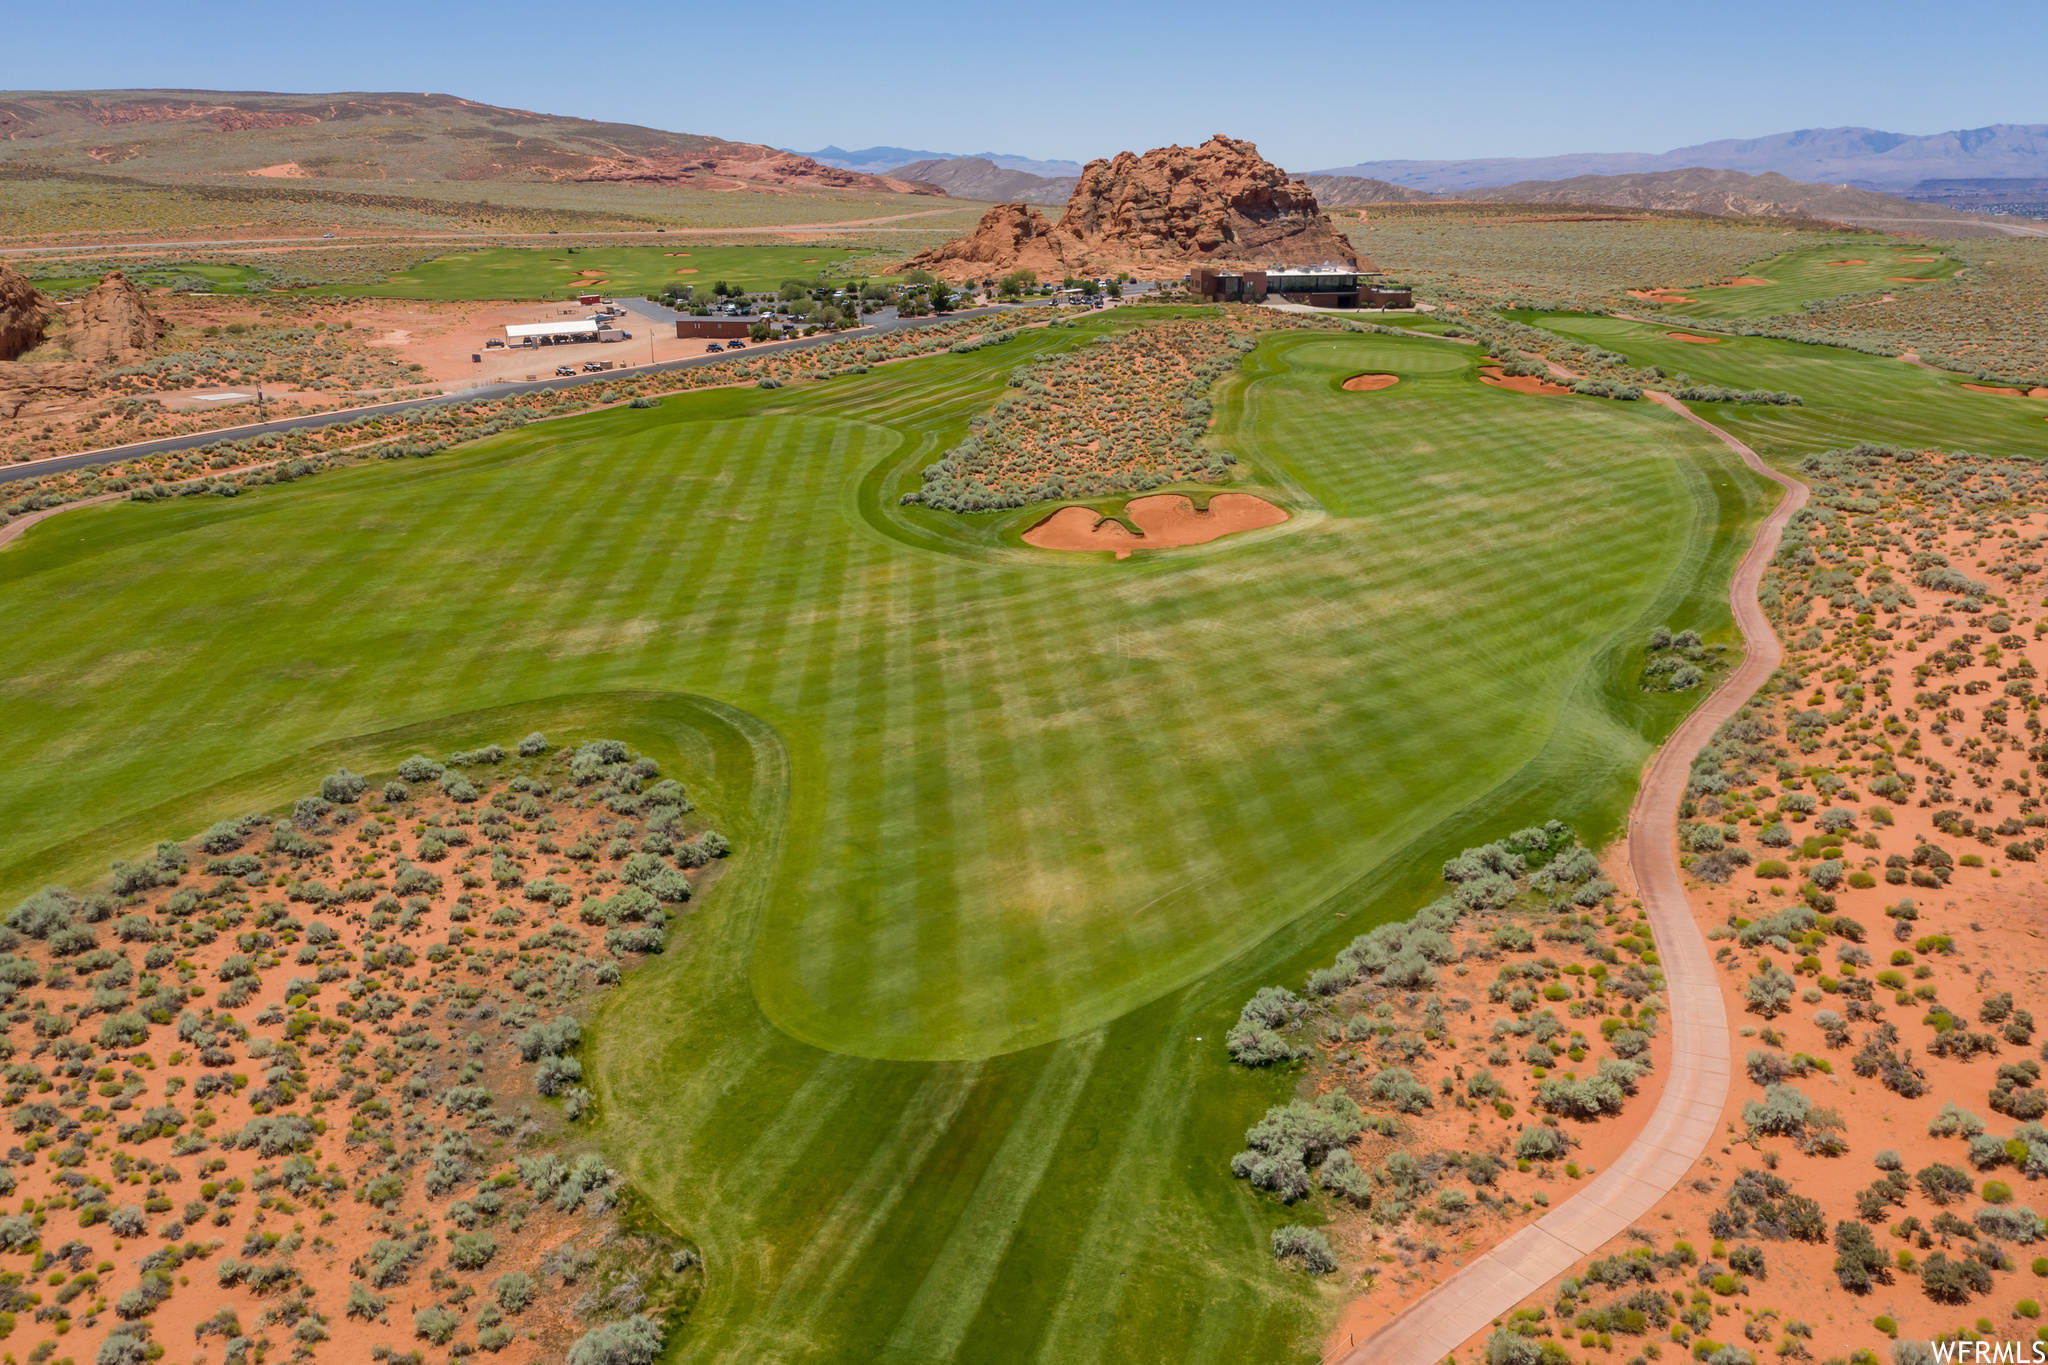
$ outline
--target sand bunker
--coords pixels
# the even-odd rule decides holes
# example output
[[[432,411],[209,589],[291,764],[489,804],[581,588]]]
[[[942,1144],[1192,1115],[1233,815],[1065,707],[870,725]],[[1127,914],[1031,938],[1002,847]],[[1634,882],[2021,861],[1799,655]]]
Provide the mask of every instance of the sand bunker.
[[[1760,277],[1741,276],[1732,279],[1723,284],[1706,286],[1710,288],[1724,288],[1769,285],[1774,282]]]
[[[308,173],[295,162],[287,162],[246,171],[246,175],[259,178],[308,178]]]
[[[699,273],[699,268],[678,268],[674,273],[679,275],[682,274]]]
[[[1697,302],[1697,300],[1677,290],[1659,288],[1650,290],[1627,290],[1629,296],[1659,303],[1674,302]]]
[[[1931,262],[1940,259],[1934,256],[1903,256],[1896,259],[1900,263],[1908,263]]]
[[[2048,387],[2040,387],[2024,390],[2017,387],[1985,385],[1974,383],[1965,383],[1960,386],[1974,392],[2006,396],[2040,399],[2048,398]]]
[[[1395,386],[1399,381],[1398,376],[1390,374],[1360,374],[1345,380],[1341,386],[1345,391],[1358,392],[1378,391]]]
[[[689,258],[693,253],[679,252],[670,252],[662,254],[669,258]]]
[[[1867,260],[1857,258],[1826,262],[1829,266],[1859,266],[1869,264]]]
[[[1125,559],[1136,549],[1181,547],[1205,543],[1232,533],[1281,523],[1289,519],[1283,510],[1254,495],[1222,492],[1212,497],[1207,511],[1196,511],[1189,497],[1177,494],[1154,495],[1130,500],[1124,514],[1142,530],[1142,537],[1132,535],[1121,523],[1083,507],[1065,507],[1027,531],[1023,541],[1039,548],[1076,551],[1113,550],[1117,559]]]
[[[1934,277],[1885,277],[1888,282],[1938,282],[1938,279]]]
[[[1721,339],[1678,332],[1670,332],[1665,335],[1671,339],[1694,344],[1720,344]]]
[[[1525,394],[1548,395],[1565,395],[1571,392],[1570,388],[1533,376],[1506,377],[1501,366],[1486,366],[1482,371],[1481,382],[1490,386]]]

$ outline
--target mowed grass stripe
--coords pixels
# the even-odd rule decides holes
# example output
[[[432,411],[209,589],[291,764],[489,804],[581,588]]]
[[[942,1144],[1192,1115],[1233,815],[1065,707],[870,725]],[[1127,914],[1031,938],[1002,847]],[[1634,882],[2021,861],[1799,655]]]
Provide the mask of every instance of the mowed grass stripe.
[[[1287,1358],[1314,1341],[1316,1296],[1275,1268],[1263,1234],[1282,1213],[1248,1197],[1224,1165],[1248,1122],[1286,1086],[1225,1065],[1219,1039],[1245,995],[1267,981],[1295,982],[1351,935],[1435,892],[1435,865],[1469,839],[1552,814],[1611,830],[1648,731],[1677,709],[1612,711],[1586,678],[1686,574],[1725,572],[1669,542],[1699,535],[1698,489],[1668,476],[1672,453],[1723,467],[1725,451],[1657,413],[1579,399],[1514,401],[1462,375],[1414,380],[1419,403],[1361,423],[1312,388],[1351,360],[1441,344],[1354,338],[1313,367],[1270,342],[1247,361],[1261,428],[1247,432],[1226,400],[1217,436],[1263,484],[1339,491],[1352,510],[1257,541],[1082,568],[1001,545],[1002,518],[950,519],[847,499],[848,486],[955,441],[1016,361],[1000,353],[945,358],[895,433],[838,419],[874,396],[869,377],[785,391],[696,395],[512,432],[491,452],[341,474],[215,506],[70,513],[87,560],[34,533],[1,555],[24,665],[0,683],[23,765],[0,773],[0,823],[49,805],[81,829],[99,792],[152,803],[340,734],[585,686],[703,692],[775,723],[792,767],[779,863],[767,834],[726,810],[717,773],[683,775],[741,850],[719,890],[679,918],[675,951],[633,972],[589,1034],[605,1146],[719,1268],[680,1348],[704,1360],[867,1360],[884,1350],[928,1275],[970,1286],[983,1270],[945,1251],[954,1228],[1000,1226],[1004,1204],[1023,1203],[954,1358],[1026,1354],[1054,1320],[1102,1360],[1156,1352]],[[146,756],[121,747],[148,722],[142,698],[218,674],[146,610],[126,613],[122,646],[163,671],[102,690],[86,727],[54,708],[55,681],[121,669],[102,641],[63,631],[64,595],[189,603],[193,621],[233,621],[247,688],[215,694],[237,721],[232,736],[159,729]],[[348,582],[347,613],[308,632],[249,566],[275,563],[313,583]],[[378,560],[336,536],[327,488],[345,493],[350,513],[436,529]],[[1099,1034],[1093,1069],[1061,1122],[1031,1100],[1057,1053]],[[672,767],[717,745],[605,719]],[[312,638],[348,665],[306,693],[291,674]],[[1017,886],[1059,887],[1056,914],[1013,914]],[[833,869],[849,831],[875,833],[854,878]],[[899,399],[925,381],[906,365],[888,381]],[[541,578],[530,601],[476,601]],[[466,525],[518,545],[473,544],[447,528]],[[1214,865],[1198,896],[1161,896]],[[479,667],[464,633],[496,649]],[[802,1149],[762,1152],[765,1132]],[[194,801],[193,828],[221,813]]]

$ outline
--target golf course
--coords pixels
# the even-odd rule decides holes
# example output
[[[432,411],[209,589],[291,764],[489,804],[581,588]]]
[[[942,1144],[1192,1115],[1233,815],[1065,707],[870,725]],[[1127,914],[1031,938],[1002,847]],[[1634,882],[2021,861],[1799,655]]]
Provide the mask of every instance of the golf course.
[[[383,284],[332,284],[307,291],[315,294],[431,300],[523,300],[559,298],[582,291],[653,296],[676,284],[709,287],[720,279],[735,289],[750,292],[775,291],[788,279],[813,279],[835,265],[859,258],[861,252],[831,245],[767,246],[700,246],[683,237],[673,245],[633,247],[492,248],[437,256],[394,274]]]
[[[1298,981],[1356,935],[1433,897],[1442,860],[1501,831],[1558,817],[1596,848],[1619,830],[1642,762],[1692,699],[1637,689],[1648,632],[1661,625],[1732,643],[1725,583],[1774,492],[1711,436],[1652,403],[1512,393],[1481,384],[1477,349],[1440,339],[1309,331],[1270,334],[1214,390],[1212,442],[1238,458],[1232,484],[1286,510],[1284,525],[1127,559],[1033,549],[1020,540],[1047,507],[968,517],[899,503],[1026,362],[1167,313],[1128,308],[1007,343],[784,388],[715,390],[535,424],[425,458],[356,466],[237,497],[87,507],[38,526],[0,554],[14,642],[3,691],[15,758],[0,774],[1,891],[95,883],[113,857],[305,794],[309,775],[341,766],[382,779],[403,759],[541,729],[557,742],[614,737],[660,761],[735,848],[727,874],[587,1021],[599,1145],[710,1270],[675,1354],[699,1361],[1310,1359],[1344,1290],[1276,1265],[1268,1231],[1299,1217],[1231,1178],[1227,1155],[1291,1079],[1230,1065],[1222,1036],[1253,989]],[[1794,369],[1814,348],[1751,342],[1672,347],[1694,373],[1801,390],[1810,405],[1755,417],[1787,444],[1846,441],[1860,383],[1908,391],[1924,377],[1894,362],[1829,352],[1838,390]],[[1984,413],[1949,437],[1989,448],[2031,433],[1996,400],[1927,375],[1868,435]],[[702,278],[779,283],[781,261],[703,267]],[[1635,354],[1634,324],[1587,318],[1601,345]],[[629,251],[571,257],[622,273]],[[1362,373],[1399,377],[1391,387],[1346,391]]]

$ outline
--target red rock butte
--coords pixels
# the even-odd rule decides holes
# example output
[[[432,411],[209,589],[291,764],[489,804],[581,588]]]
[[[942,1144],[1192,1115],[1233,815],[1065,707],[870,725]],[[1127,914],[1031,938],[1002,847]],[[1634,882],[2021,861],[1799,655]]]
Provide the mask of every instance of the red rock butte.
[[[1088,163],[1056,225],[1028,203],[1002,203],[988,210],[972,234],[916,255],[900,269],[923,269],[951,280],[1024,269],[1046,276],[1195,262],[1271,266],[1310,266],[1340,262],[1355,269],[1361,264],[1355,249],[1319,207],[1310,189],[1261,157],[1254,144],[1217,135],[1196,149],[1176,145]]]

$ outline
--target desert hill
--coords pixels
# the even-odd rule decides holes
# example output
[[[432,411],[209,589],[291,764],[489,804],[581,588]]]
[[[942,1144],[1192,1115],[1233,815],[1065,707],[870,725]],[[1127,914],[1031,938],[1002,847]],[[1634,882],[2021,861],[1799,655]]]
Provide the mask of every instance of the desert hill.
[[[1009,202],[988,210],[973,234],[919,254],[906,265],[958,279],[1029,268],[1040,275],[1150,267],[1196,261],[1255,265],[1312,265],[1336,262],[1358,266],[1356,251],[1320,209],[1311,190],[1260,156],[1255,145],[1218,134],[1197,148],[1171,146],[1089,162],[1055,225],[1029,203]]]
[[[945,159],[929,159],[898,166],[889,172],[890,177],[927,183],[942,188],[949,196],[991,202],[1022,202],[1043,205],[1064,205],[1078,182],[1078,177],[1046,177],[1019,170],[1003,169],[987,158],[965,157]]]
[[[1381,180],[1357,176],[1311,174],[1302,179],[1322,206],[1343,207],[1388,203],[1431,202],[1438,200],[1442,196]]]
[[[178,90],[111,90],[70,92],[0,92],[0,159],[47,169],[105,171],[158,180],[256,176],[364,181],[580,181],[728,187],[740,183],[823,190],[937,194],[932,186],[828,166],[776,148],[694,134],[504,108],[443,94],[385,93],[304,94]]]
[[[1880,193],[1837,185],[1801,183],[1779,174],[1750,175],[1738,171],[1696,168],[1627,175],[1588,175],[1553,181],[1525,181],[1499,187],[1463,191],[1458,198],[1487,202],[1592,204],[1626,208],[1695,211],[1719,215],[1821,219],[1867,228],[1949,236],[2003,235],[2001,227],[1981,217]]]

